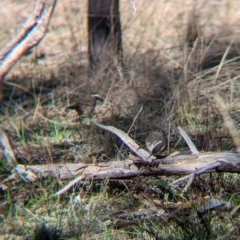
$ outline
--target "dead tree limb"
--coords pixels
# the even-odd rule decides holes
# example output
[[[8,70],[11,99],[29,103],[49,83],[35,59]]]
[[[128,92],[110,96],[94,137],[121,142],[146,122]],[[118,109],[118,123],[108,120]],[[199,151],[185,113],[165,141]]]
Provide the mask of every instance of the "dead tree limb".
[[[25,165],[17,165],[12,173],[20,175],[27,181],[35,181],[50,176],[62,180],[68,180],[75,179],[65,187],[56,194],[61,194],[68,190],[72,186],[79,181],[82,181],[86,179],[100,180],[107,179],[130,179],[139,176],[144,176],[177,175],[184,175],[193,174],[199,170],[204,173],[203,169],[208,169],[204,172],[225,172],[240,173],[240,154],[236,153],[231,153],[223,152],[221,153],[211,153],[201,154],[196,158],[189,157],[188,155],[179,155],[172,157],[168,157],[164,160],[169,164],[165,164],[160,160],[159,166],[151,167],[137,167],[134,162],[130,160],[120,161],[113,161],[105,163],[100,163],[96,165],[90,165],[81,163],[75,164],[55,164],[33,165],[23,166]],[[183,180],[187,180],[190,176]]]
[[[185,141],[188,145],[192,153],[197,156],[199,155],[199,152],[196,147],[193,143],[192,141],[183,128],[179,127],[178,126],[178,131],[179,129],[180,133],[184,139]]]
[[[103,129],[111,132],[119,137],[131,150],[141,158],[143,163],[150,164],[152,163],[154,159],[157,159],[149,153],[143,149],[132,139],[128,136],[128,134],[119,129],[114,127],[115,126],[107,126],[94,122],[93,122],[95,125]]]
[[[74,179],[70,183],[57,193],[58,195],[65,192],[76,183],[88,179],[98,180],[109,179],[130,179],[139,176],[182,175],[189,175],[171,184],[175,184],[181,181],[184,181],[195,176],[208,172],[225,172],[240,173],[240,153],[234,153],[223,152],[215,153],[199,153],[199,155],[189,155],[173,154],[161,160],[150,158],[149,153],[142,149],[124,132],[114,127],[97,124],[96,125],[117,135],[137,154],[140,161],[134,159],[132,160],[129,159],[124,161],[112,161],[104,163],[92,164],[86,164],[82,163],[74,164],[55,164],[33,165],[23,166],[25,165],[18,165],[12,170],[13,176],[1,182],[0,185],[14,179],[14,176],[20,176],[27,181],[35,181],[50,176],[62,180],[69,180]],[[148,160],[150,159],[154,161],[154,165]]]
[[[6,163],[9,168],[12,168],[17,165],[17,162],[14,154],[10,144],[9,141],[9,140],[4,130],[0,127],[0,146],[2,147],[4,154],[5,160],[6,158]]]
[[[24,54],[39,43],[43,38],[46,32],[53,11],[55,6],[56,0],[38,0],[33,14],[27,21],[21,32],[19,34],[0,54],[0,83],[2,82],[4,77],[14,65],[18,60]]]
[[[75,179],[56,194],[61,194],[67,191],[72,186],[78,182],[88,179],[98,180],[109,179],[130,179],[139,176],[183,175],[193,174],[198,171],[202,173],[207,172],[225,172],[240,173],[240,154],[236,153],[231,153],[223,152],[221,153],[211,153],[201,154],[196,158],[191,158],[187,155],[182,155],[174,156],[174,162],[171,158],[168,165],[160,162],[158,166],[152,167],[137,167],[134,162],[130,160],[120,161],[113,161],[105,163],[100,163],[96,165],[90,165],[81,163],[75,164],[65,164],[31,165],[26,166],[18,165],[14,170],[27,181],[34,181],[49,176],[63,180]],[[190,176],[182,180],[187,180],[191,175]]]

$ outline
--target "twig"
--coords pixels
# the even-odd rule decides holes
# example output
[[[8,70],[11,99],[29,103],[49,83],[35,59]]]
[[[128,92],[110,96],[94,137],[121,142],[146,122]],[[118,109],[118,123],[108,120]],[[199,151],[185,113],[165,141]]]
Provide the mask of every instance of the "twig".
[[[140,109],[134,118],[132,123],[130,127],[129,128],[128,132],[127,133],[128,136],[135,122],[143,109],[143,106],[141,106]],[[124,144],[123,143],[120,147],[119,153],[120,151],[121,153]]]
[[[177,184],[190,178],[194,178],[195,176],[200,175],[200,174],[205,172],[209,170],[211,170],[218,167],[222,165],[222,161],[219,161],[214,163],[207,165],[209,166],[203,167],[204,168],[198,170],[195,172],[181,178],[180,178],[177,180],[171,183],[170,186],[176,185]]]
[[[0,144],[3,149],[4,153],[4,156],[6,160],[9,167],[13,167],[17,165],[17,162],[14,154],[10,144],[8,138],[6,134],[2,128],[0,128]]]
[[[188,135],[185,131],[184,129],[179,126],[178,128],[180,132],[180,133],[188,145],[194,155],[198,156],[199,154],[199,152],[194,144]],[[182,192],[182,193],[187,192],[187,191],[193,182],[194,180],[194,174],[188,181]]]
[[[187,183],[182,192],[183,193],[187,192],[187,191],[193,182],[194,178],[194,176],[190,178],[189,179]]]
[[[129,3],[131,7],[132,13],[135,15],[137,12],[136,6],[135,5],[134,0],[129,0]]]
[[[84,179],[85,177],[84,176],[80,176],[76,178],[72,181],[66,185],[66,186],[56,193],[56,195],[60,195],[64,193],[65,192],[75,184]]]
[[[148,152],[141,148],[140,147],[133,139],[129,137],[127,133],[123,132],[123,131],[112,126],[106,126],[92,121],[92,123],[99,127],[103,129],[111,132],[118,136],[131,150],[141,158],[143,162],[146,162],[146,164],[151,164],[155,157],[150,155]]]
[[[129,134],[132,128],[138,117],[142,111],[143,110],[143,106],[141,106],[133,121],[127,133],[128,134]]]
[[[188,135],[185,131],[184,129],[179,126],[178,129],[180,132],[180,133],[188,145],[193,154],[198,156],[199,154],[199,152],[194,144]]]

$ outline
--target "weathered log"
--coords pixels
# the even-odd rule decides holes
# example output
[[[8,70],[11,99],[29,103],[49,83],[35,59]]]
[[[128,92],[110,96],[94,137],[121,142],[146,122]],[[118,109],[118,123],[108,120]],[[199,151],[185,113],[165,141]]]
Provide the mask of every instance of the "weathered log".
[[[240,173],[240,154],[236,153],[231,153],[223,152],[221,153],[209,153],[201,154],[197,157],[189,155],[179,155],[167,157],[164,161],[160,160],[158,166],[151,167],[147,166],[137,167],[133,160],[119,161],[113,161],[105,163],[100,163],[96,165],[92,164],[91,165],[79,163],[77,164],[61,164],[29,165],[27,166],[19,165],[15,168],[16,172],[24,177],[27,181],[34,181],[49,176],[55,177],[62,180],[66,180],[75,179],[65,187],[56,194],[62,194],[77,182],[87,179],[99,180],[108,179],[130,179],[138,176],[183,175],[194,174],[194,176],[207,172],[225,172]],[[193,176],[190,175],[182,180],[187,180]],[[200,171],[206,167],[208,171]]]
[[[86,164],[81,163],[75,164],[55,164],[33,165],[23,166],[25,165],[17,165],[13,170],[13,175],[1,182],[2,184],[9,180],[12,180],[16,174],[21,176],[28,181],[35,181],[44,177],[51,176],[60,180],[67,179],[65,180],[74,179],[69,184],[56,194],[62,194],[77,182],[88,179],[98,180],[107,179],[130,179],[138,176],[165,175],[189,175],[172,183],[172,185],[184,180],[192,179],[196,176],[206,172],[210,172],[214,171],[219,172],[227,172],[240,173],[240,154],[238,153],[221,152],[217,153],[199,153],[199,155],[192,155],[172,154],[165,158],[160,160],[154,158],[141,148],[124,132],[112,126],[106,126],[95,123],[98,127],[110,131],[120,137],[138,156],[135,156],[131,161],[130,159],[123,161],[112,161],[104,163]],[[0,139],[3,149],[5,148],[4,144],[7,137],[4,134],[4,138]]]
[[[235,153],[221,152],[219,153],[208,153],[200,154],[197,158],[186,155],[179,155],[172,157],[167,157],[164,161],[160,160],[159,166],[149,167],[144,166],[137,168],[133,160],[117,161],[112,161],[104,163],[100,163],[96,165],[92,164],[75,163],[63,164],[55,164],[33,165],[24,166],[19,164],[16,168],[17,172],[22,173],[26,172],[30,170],[40,176],[38,177],[53,176],[63,179],[72,179],[81,175],[85,178],[90,177],[94,179],[117,178],[127,178],[139,175],[147,176],[152,175],[184,175],[196,172],[196,171],[215,163],[220,163],[218,167],[214,169],[208,169],[208,172],[214,171],[221,172],[225,172],[240,173],[240,153]]]

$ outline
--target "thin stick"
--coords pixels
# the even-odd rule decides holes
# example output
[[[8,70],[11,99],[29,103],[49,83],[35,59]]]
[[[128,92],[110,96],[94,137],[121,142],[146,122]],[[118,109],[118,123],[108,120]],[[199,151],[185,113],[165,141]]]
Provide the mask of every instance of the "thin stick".
[[[76,178],[68,184],[63,188],[56,193],[56,195],[60,195],[65,192],[75,184],[84,179],[86,177],[82,176],[80,176]]]
[[[140,109],[133,120],[133,121],[130,127],[129,128],[128,133],[127,131],[128,136],[135,122],[143,109],[143,106],[141,106]],[[122,143],[118,152],[120,153],[121,152],[124,145]],[[117,157],[119,157],[118,155]]]
[[[143,110],[143,106],[141,106],[140,109],[136,115],[127,133],[128,134],[129,134],[132,128],[138,117],[142,111]]]
[[[199,151],[198,150],[188,135],[185,131],[184,129],[179,126],[178,129],[180,132],[180,133],[188,145],[193,154],[198,156],[199,155]]]
[[[129,0],[129,3],[131,7],[132,13],[135,15],[137,12],[136,6],[135,5],[134,0]]]
[[[7,162],[8,166],[12,168],[13,167],[17,165],[17,162],[14,154],[10,144],[9,141],[9,140],[5,132],[1,127],[0,130],[0,145],[3,149],[4,153],[4,156]]]
[[[155,157],[150,155],[148,152],[141,148],[140,147],[133,139],[128,136],[128,134],[123,131],[112,126],[106,126],[92,121],[92,123],[99,127],[103,129],[111,132],[116,135],[136,154],[142,159],[142,161],[148,164],[152,163],[152,162],[155,158]]]
[[[176,185],[177,184],[183,181],[185,181],[189,179],[189,178],[193,178],[198,175],[200,175],[200,174],[205,172],[209,170],[211,170],[218,167],[222,165],[222,160],[221,162],[220,161],[210,164],[207,166],[193,173],[178,179],[178,180],[175,181],[170,184],[170,186]]]
[[[188,181],[182,192],[183,193],[187,192],[187,191],[190,187],[193,182],[194,178],[195,177],[191,177]]]

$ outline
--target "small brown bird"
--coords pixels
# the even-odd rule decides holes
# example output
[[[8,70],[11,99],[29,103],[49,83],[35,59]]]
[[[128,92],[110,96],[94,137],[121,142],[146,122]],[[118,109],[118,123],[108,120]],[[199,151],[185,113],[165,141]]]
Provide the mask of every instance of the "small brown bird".
[[[78,112],[79,116],[87,116],[91,115],[94,110],[97,100],[99,100],[103,101],[103,99],[97,94],[93,94],[90,96],[82,97],[76,102],[70,105],[65,109],[72,109]]]
[[[146,146],[151,153],[151,154],[155,156],[158,155],[166,149],[167,144],[167,140],[166,135],[163,130],[159,129],[156,130],[152,131],[151,131],[148,136],[146,140]]]

